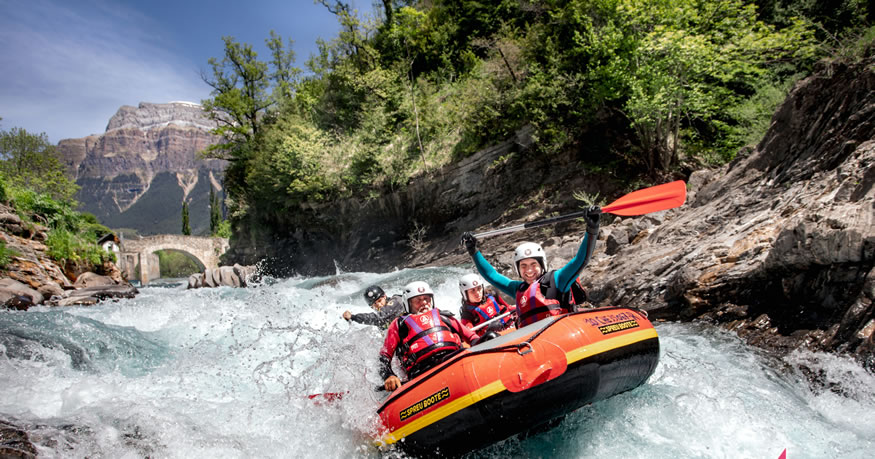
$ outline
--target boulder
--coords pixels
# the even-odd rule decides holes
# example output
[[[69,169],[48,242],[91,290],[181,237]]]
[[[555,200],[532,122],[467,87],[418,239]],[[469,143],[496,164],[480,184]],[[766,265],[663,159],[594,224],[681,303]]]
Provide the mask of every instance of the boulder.
[[[103,285],[86,287],[75,290],[69,292],[68,296],[58,302],[58,306],[85,305],[93,305],[102,300],[109,299],[133,298],[139,293],[137,289],[129,284],[113,285]]]
[[[16,309],[25,310],[31,306],[39,304],[43,302],[44,298],[43,294],[36,290],[22,283],[10,278],[0,279],[0,300],[6,307],[10,307]]]
[[[60,297],[64,297],[64,291],[61,286],[54,282],[49,282],[44,284],[37,289],[45,298]]]
[[[203,273],[197,273],[190,276],[188,280],[188,289],[208,287],[219,287],[223,286],[234,287],[246,287],[254,276],[256,272],[255,266],[243,266],[236,264],[232,266],[222,266],[215,269],[205,269]]]
[[[207,287],[212,288],[217,287],[214,280],[213,273],[213,269],[206,268],[203,274],[203,287]]]
[[[77,289],[85,287],[103,286],[110,285],[114,285],[118,284],[114,280],[107,276],[100,275],[93,272],[84,272],[76,280],[73,285]]]
[[[196,273],[189,276],[187,289],[194,289],[203,287],[203,273]]]
[[[36,458],[38,453],[35,447],[30,440],[27,433],[17,426],[4,420],[0,420],[0,457],[13,459],[24,458]]]

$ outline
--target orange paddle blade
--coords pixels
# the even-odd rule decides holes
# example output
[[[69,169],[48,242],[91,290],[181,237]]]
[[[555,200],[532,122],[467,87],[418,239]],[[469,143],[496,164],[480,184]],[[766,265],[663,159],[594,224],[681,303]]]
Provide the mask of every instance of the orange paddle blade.
[[[635,216],[669,209],[681,206],[686,200],[686,185],[683,180],[676,181],[639,190],[630,193],[618,199],[612,203],[602,208],[602,212],[623,216]]]

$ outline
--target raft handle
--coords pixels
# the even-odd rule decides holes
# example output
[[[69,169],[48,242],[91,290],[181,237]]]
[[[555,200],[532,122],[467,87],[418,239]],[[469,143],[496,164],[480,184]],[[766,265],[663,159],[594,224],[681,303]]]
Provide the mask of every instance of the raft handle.
[[[519,343],[517,346],[517,351],[520,356],[525,355],[529,353],[533,352],[533,348],[530,342],[526,341],[526,342]],[[524,347],[528,347],[528,350],[524,351],[521,351]]]

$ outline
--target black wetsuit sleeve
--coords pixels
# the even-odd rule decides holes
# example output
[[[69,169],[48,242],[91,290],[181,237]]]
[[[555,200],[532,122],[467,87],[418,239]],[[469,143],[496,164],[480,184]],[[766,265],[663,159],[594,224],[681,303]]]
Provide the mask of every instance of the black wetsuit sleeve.
[[[396,376],[391,367],[391,358],[383,355],[380,355],[379,359],[379,363],[380,369],[379,368],[381,378],[384,380],[391,376]]]
[[[392,297],[389,301],[387,305],[377,312],[354,314],[351,316],[351,320],[362,324],[379,326],[386,329],[396,317],[403,315],[404,311],[403,303],[400,298]]]
[[[364,324],[369,325],[381,325],[382,322],[380,316],[375,312],[366,313],[352,314],[350,320],[355,322]]]

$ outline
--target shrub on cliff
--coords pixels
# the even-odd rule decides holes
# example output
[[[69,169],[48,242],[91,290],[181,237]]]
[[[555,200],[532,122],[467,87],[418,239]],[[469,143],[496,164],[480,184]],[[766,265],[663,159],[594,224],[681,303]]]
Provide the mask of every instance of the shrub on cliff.
[[[0,268],[4,268],[10,263],[12,256],[18,256],[19,254],[17,251],[7,248],[4,241],[0,240]]]
[[[38,193],[31,189],[12,186],[9,191],[10,201],[18,214],[31,224],[46,225],[49,229],[46,242],[49,256],[61,263],[87,264],[98,266],[107,260],[115,261],[115,255],[104,250],[96,244],[99,237],[112,231],[100,223],[94,215],[73,210],[74,203],[70,201],[59,201],[44,193]]]

